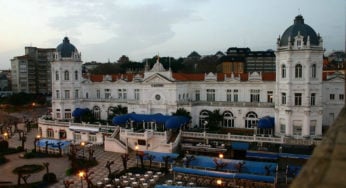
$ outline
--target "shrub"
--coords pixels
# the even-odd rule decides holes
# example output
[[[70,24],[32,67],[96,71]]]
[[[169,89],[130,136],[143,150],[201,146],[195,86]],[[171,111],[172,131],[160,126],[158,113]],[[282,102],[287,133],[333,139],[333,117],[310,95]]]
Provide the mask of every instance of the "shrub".
[[[7,150],[9,146],[8,141],[3,140],[1,141],[0,142],[0,152],[2,152],[7,151]]]
[[[74,169],[70,168],[68,169],[67,169],[65,173],[67,177],[68,176],[69,176],[73,174],[73,170]]]
[[[17,151],[24,151],[24,148],[21,146],[19,146],[15,149],[17,149]]]
[[[43,182],[52,183],[53,183],[57,182],[57,178],[55,174],[53,173],[48,173],[44,174],[43,178]]]
[[[33,164],[29,165],[25,165],[18,167],[13,170],[13,173],[18,174],[18,173],[25,174],[29,174],[38,172],[44,169],[45,168],[41,165]]]
[[[3,164],[7,162],[7,159],[2,155],[0,155],[0,164]]]

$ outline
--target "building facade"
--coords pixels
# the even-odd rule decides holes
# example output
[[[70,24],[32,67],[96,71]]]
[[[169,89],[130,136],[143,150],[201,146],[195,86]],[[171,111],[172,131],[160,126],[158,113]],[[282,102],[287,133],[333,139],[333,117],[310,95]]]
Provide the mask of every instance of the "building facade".
[[[201,127],[208,126],[207,120],[209,111],[219,110],[223,118],[220,126],[228,128],[257,129],[259,120],[264,117],[270,116],[275,118],[275,125],[272,130],[275,136],[290,136],[298,138],[322,136],[322,126],[330,125],[341,109],[344,103],[344,76],[337,73],[323,73],[323,42],[321,37],[309,26],[304,23],[303,17],[299,15],[295,18],[294,22],[277,41],[276,62],[276,72],[226,73],[191,74],[185,73],[173,73],[170,69],[165,70],[159,60],[142,74],[90,75],[82,78],[82,66],[81,55],[66,37],[58,47],[51,67],[52,79],[52,118],[58,120],[71,120],[73,111],[77,108],[87,108],[91,110],[95,119],[106,120],[113,116],[111,109],[119,105],[127,107],[129,112],[133,112],[141,114],[153,114],[160,113],[166,115],[170,115],[178,109],[183,108],[190,112],[192,118],[190,127]]]
[[[50,62],[54,61],[54,56],[55,48],[43,48],[29,47],[25,47],[25,55],[21,56],[17,56],[11,59],[11,66],[12,88],[13,92],[16,93],[22,92],[34,94],[51,94],[51,81]]]

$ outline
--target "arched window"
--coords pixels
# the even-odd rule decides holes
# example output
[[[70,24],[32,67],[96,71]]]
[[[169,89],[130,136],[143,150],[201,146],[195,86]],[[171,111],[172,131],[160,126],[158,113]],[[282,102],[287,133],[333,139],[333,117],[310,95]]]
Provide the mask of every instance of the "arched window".
[[[78,80],[78,71],[76,71],[74,72],[75,78],[75,80]]]
[[[56,71],[55,77],[56,75],[56,80],[59,80],[59,71]]]
[[[207,120],[209,116],[209,111],[207,110],[203,110],[200,112],[199,121],[199,126],[201,127],[205,127],[203,126],[207,124]]]
[[[59,130],[59,139],[66,139],[66,137],[67,135],[65,130]]]
[[[114,108],[116,107],[112,107],[112,106],[108,108],[107,112],[108,120],[111,120],[114,116],[115,115],[114,112]]]
[[[93,115],[96,120],[99,120],[101,116],[101,111],[99,107],[97,106],[96,105],[93,109]]]
[[[225,111],[227,112],[224,112],[223,117],[223,127],[229,128],[233,128],[234,126],[234,117],[232,112],[229,111]]]
[[[69,71],[66,70],[64,73],[64,80],[69,80]]]
[[[258,121],[258,117],[256,113],[254,112],[250,112],[246,114],[245,121],[245,128],[255,128],[253,127],[257,126]]]
[[[317,67],[316,69],[316,64],[313,64],[311,67],[311,76],[312,78],[316,78],[316,73],[317,69],[316,71]]]
[[[54,138],[54,130],[50,128],[48,128],[47,131],[47,138]]]
[[[297,64],[295,67],[295,78],[302,78],[302,65],[301,64]]]
[[[286,67],[287,66],[283,65],[281,67],[281,74],[282,78],[286,78]]]

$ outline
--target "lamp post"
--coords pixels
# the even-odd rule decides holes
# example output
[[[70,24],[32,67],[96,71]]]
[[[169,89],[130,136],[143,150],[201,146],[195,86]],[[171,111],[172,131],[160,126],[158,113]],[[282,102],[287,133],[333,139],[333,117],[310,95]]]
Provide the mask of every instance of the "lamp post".
[[[206,135],[206,126],[208,123],[208,121],[204,121],[203,123],[204,127],[204,136],[205,144],[207,144]]]
[[[217,186],[221,187],[222,185],[222,181],[223,180],[219,179],[216,181],[217,185]]]
[[[37,135],[34,140],[34,151],[36,152],[37,145],[36,147],[37,142],[40,140],[40,135]],[[40,149],[39,150],[40,152]]]
[[[223,153],[220,153],[219,156],[220,159],[222,160],[224,157]]]
[[[6,132],[2,135],[4,135],[4,140],[7,141],[8,139],[8,133]]]
[[[81,184],[81,188],[83,188],[83,179],[85,176],[86,175],[84,171],[80,171],[78,174],[78,175],[80,178]]]
[[[84,147],[85,146],[85,142],[81,142],[80,144],[83,149],[82,153],[83,151],[83,160],[85,156],[85,154],[84,156],[85,152]]]
[[[138,169],[138,154],[139,146],[137,144],[135,147],[136,155],[136,159],[137,167]]]

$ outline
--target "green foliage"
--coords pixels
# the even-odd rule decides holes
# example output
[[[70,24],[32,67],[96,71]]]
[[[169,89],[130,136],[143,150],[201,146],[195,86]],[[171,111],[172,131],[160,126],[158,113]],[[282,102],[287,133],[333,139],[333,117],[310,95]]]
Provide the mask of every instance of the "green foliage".
[[[42,95],[32,94],[22,92],[20,93],[15,93],[3,99],[1,102],[5,104],[9,104],[17,106],[30,105],[34,102],[41,105],[46,104],[46,96]]]
[[[18,151],[24,151],[24,148],[21,146],[19,146],[15,149]]]
[[[38,172],[44,169],[45,168],[41,165],[33,164],[29,165],[25,165],[18,167],[13,170],[13,173],[17,174],[21,173],[22,174],[29,174]]]
[[[55,174],[53,173],[48,173],[44,174],[43,178],[43,182],[52,183],[53,183],[57,182],[57,178]]]
[[[209,111],[208,114],[209,115],[207,119],[208,121],[208,126],[210,130],[214,130],[214,132],[217,128],[218,129],[220,124],[223,119],[223,115],[220,113],[220,109],[216,109],[212,112]]]
[[[177,116],[185,116],[191,119],[190,111],[189,113],[186,109],[182,108],[178,108],[175,113],[171,114]]]
[[[73,174],[73,169],[71,168],[67,169],[65,172],[66,176],[69,176]]]

